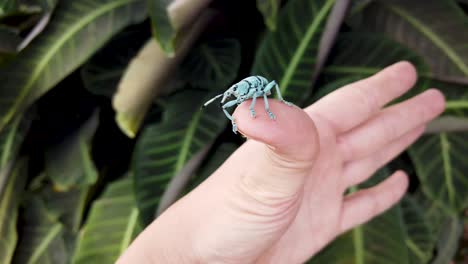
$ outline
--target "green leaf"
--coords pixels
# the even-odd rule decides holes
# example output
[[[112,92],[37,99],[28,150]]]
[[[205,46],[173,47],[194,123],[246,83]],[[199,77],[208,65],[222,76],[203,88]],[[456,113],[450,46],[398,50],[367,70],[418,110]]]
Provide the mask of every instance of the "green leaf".
[[[45,153],[45,162],[46,172],[49,178],[53,181],[56,191],[66,191],[73,187],[93,184],[97,179],[97,172],[92,160],[91,153],[91,142],[98,125],[99,112],[97,110],[77,131],[70,135],[62,141],[48,148]]]
[[[290,0],[281,10],[278,21],[278,27],[276,31],[272,32],[268,32],[265,38],[261,44],[257,53],[251,73],[253,75],[261,75],[270,80],[275,80],[278,84],[282,94],[285,99],[292,102],[297,105],[301,104],[312,89],[312,80],[321,34],[329,13],[334,4],[335,0],[319,0],[315,1],[297,0]]]
[[[168,101],[162,122],[146,127],[137,141],[133,156],[135,190],[138,206],[146,224],[153,220],[158,204],[167,185],[170,181],[199,150],[214,140],[226,125],[226,118],[221,110],[216,107],[208,107],[204,109],[200,109],[203,103],[208,100],[207,93],[194,90],[187,90],[174,95]]]
[[[409,260],[408,251],[404,242],[406,237],[405,227],[402,218],[402,211],[399,205],[395,206],[366,223],[355,228],[341,235],[309,261],[310,264],[317,263],[353,263],[358,264],[373,263],[390,263],[409,264]],[[388,170],[384,168],[379,171],[369,180],[358,188],[367,188],[373,186],[379,182],[389,174]]]
[[[421,184],[422,189],[428,197],[442,205],[442,208],[454,212],[460,212],[468,207],[468,163],[465,162],[468,160],[468,144],[467,140],[468,132],[451,133],[441,133],[434,135],[429,135],[421,137],[418,141],[409,148],[408,151],[416,169],[416,172]]]
[[[241,49],[239,41],[237,39],[229,38],[222,38],[220,39],[213,39],[205,41],[194,47],[181,64],[178,71],[179,78],[187,81],[193,86],[207,89],[216,90],[224,89],[235,80],[239,70],[241,62]]]
[[[352,32],[350,33],[343,33],[338,36],[333,52],[333,55],[323,70],[321,77],[321,82],[327,84],[322,87],[320,87],[313,97],[316,100],[337,89],[347,84],[370,76],[380,71],[384,68],[392,64],[402,60],[410,61],[417,69],[419,73],[424,73],[428,70],[426,65],[422,59],[409,49],[393,41],[386,38],[382,35],[369,33],[362,33]],[[415,88],[406,96],[420,91],[428,86],[428,82],[427,78],[419,78]]]
[[[276,30],[277,24],[277,18],[281,3],[281,0],[257,0],[257,6],[258,10],[262,13],[265,25],[267,26],[269,30],[274,31]]]
[[[405,239],[405,243],[408,249],[409,255],[409,263],[414,264],[425,264],[432,258],[436,240],[431,228],[430,223],[425,216],[422,208],[412,196],[406,195],[400,203],[402,209],[404,224],[406,231],[407,238]]]
[[[28,205],[22,218],[21,227],[21,234],[14,256],[13,263],[23,264],[24,263],[39,263],[44,264],[51,263],[66,263],[68,259],[68,254],[63,236],[64,227],[54,215],[50,214],[44,202],[38,197],[33,197],[28,201]]]
[[[4,16],[13,10],[15,10],[14,9],[16,5],[16,0],[0,0],[0,17],[2,17]]]
[[[312,101],[315,101],[335,90],[343,86],[370,76],[382,70],[386,67],[394,63],[404,60],[409,61],[416,67],[419,76],[418,81],[413,89],[396,101],[400,101],[423,91],[430,87],[435,87],[442,91],[446,98],[446,112],[443,114],[464,117],[468,116],[468,86],[455,83],[445,82],[431,79],[429,70],[427,64],[416,53],[402,45],[379,34],[350,32],[352,33],[343,33],[339,35],[333,51],[333,55],[322,72],[320,80],[324,85],[317,90],[313,96]]]
[[[3,86],[0,90],[0,131],[16,116],[84,62],[114,34],[129,24],[140,21],[145,17],[144,4],[138,0],[106,0],[98,1],[86,0],[84,1],[61,1],[54,14],[47,28],[10,63],[0,69],[0,82]]]
[[[21,116],[14,119],[12,123],[7,126],[3,131],[0,131],[0,171],[11,161],[16,157],[19,148],[23,141],[26,134],[29,129],[31,119],[30,121],[29,115],[24,117]]]
[[[193,25],[180,33],[183,39],[180,43],[177,54],[171,58],[167,57],[164,52],[153,38],[150,38],[139,51],[137,55],[132,59],[118,85],[118,89],[112,101],[113,107],[116,113],[116,121],[122,132],[126,134],[129,138],[134,138],[139,131],[148,111],[156,97],[165,93],[172,87],[169,85],[171,79],[175,79],[175,70],[213,16],[210,12],[201,15]]]
[[[131,178],[127,177],[110,183],[107,187],[105,191],[100,198],[93,203],[91,210],[82,231],[72,263],[91,263],[110,264],[115,262],[136,236],[143,228],[138,220],[139,216],[139,212],[137,208],[133,191],[133,184]]]
[[[174,28],[171,23],[168,10],[169,6],[174,0],[148,0],[148,8],[151,19],[152,25],[152,31],[153,35],[164,51],[169,55],[173,56],[175,49],[176,30]]]
[[[435,259],[430,264],[442,264],[451,263],[453,260],[459,247],[459,241],[463,234],[463,224],[459,217],[454,215],[445,219],[443,226],[442,225],[438,239],[437,248],[437,255]]]
[[[81,68],[81,74],[85,88],[95,95],[102,95],[111,98],[117,89],[118,84],[126,68],[129,64],[131,60],[138,52],[150,36],[147,27],[143,27],[142,25],[138,25],[127,28],[113,37],[107,44],[89,59]]]
[[[204,165],[200,168],[191,180],[188,186],[186,191],[188,192],[194,189],[205,180],[216,170],[220,167],[239,146],[233,143],[228,142],[222,144],[217,148],[216,148],[214,152]]]
[[[365,27],[377,32],[381,32],[389,36],[412,49],[427,61],[430,66],[432,72],[435,76],[445,78],[459,78],[468,84],[468,46],[460,43],[468,43],[468,35],[461,32],[466,32],[468,25],[468,18],[461,8],[452,0],[443,1],[435,0],[428,0],[423,3],[416,1],[395,0],[393,1],[377,1],[371,4],[365,11],[364,19],[363,23]]]
[[[18,215],[18,209],[20,201],[24,188],[27,176],[27,164],[25,159],[21,159],[15,166],[15,168],[9,176],[5,189],[0,194],[0,263],[9,263],[11,259],[18,240],[16,227]]]

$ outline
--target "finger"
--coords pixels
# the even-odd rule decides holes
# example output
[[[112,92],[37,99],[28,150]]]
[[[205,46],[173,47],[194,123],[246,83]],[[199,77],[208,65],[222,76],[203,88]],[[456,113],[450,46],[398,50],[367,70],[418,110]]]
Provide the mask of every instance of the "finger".
[[[347,132],[339,137],[337,145],[345,161],[355,160],[363,158],[371,154],[410,131],[430,121],[443,112],[445,108],[445,101],[442,93],[434,89],[430,89],[423,93],[408,100],[385,109],[375,116],[359,126]]]
[[[376,186],[368,189],[361,190],[346,197],[343,204],[341,224],[341,232],[345,232],[356,226],[364,223],[387,210],[399,201],[403,196],[408,186],[408,179],[406,174],[401,171],[397,171],[391,176]]]
[[[416,81],[416,72],[414,67],[408,62],[402,62],[391,65],[371,77],[355,82],[333,92],[324,97],[306,109],[309,114],[316,114],[321,116],[331,124],[337,133],[346,131],[358,125],[379,111],[383,106],[402,95],[412,87]]]
[[[269,99],[270,110],[276,117],[274,120],[270,118],[264,107],[264,100],[257,100],[254,108],[256,113],[256,117],[252,118],[249,108],[251,100],[244,102],[235,110],[234,115],[239,131],[248,138],[263,147],[255,159],[255,164],[245,164],[248,172],[244,177],[243,184],[247,189],[254,192],[273,193],[286,196],[295,194],[301,189],[307,175],[315,160],[319,148],[317,132],[314,124],[310,117],[301,109],[297,107],[287,105],[275,99]]]
[[[421,126],[416,128],[382,148],[378,151],[362,159],[361,159],[346,163],[343,168],[344,188],[357,185],[366,180],[380,168],[392,160],[401,153],[409,146],[415,142],[423,133],[425,129],[425,126]]]

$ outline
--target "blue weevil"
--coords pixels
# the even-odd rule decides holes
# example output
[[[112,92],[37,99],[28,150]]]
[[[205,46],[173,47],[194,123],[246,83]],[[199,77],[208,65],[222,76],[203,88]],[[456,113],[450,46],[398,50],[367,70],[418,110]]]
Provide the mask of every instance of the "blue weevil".
[[[284,100],[282,97],[278,84],[274,81],[269,82],[267,79],[261,76],[250,76],[233,85],[222,94],[220,94],[207,101],[202,107],[205,107],[221,96],[223,97],[220,103],[225,114],[231,121],[232,125],[232,129],[234,133],[237,133],[237,126],[233,117],[228,113],[226,109],[235,105],[238,105],[248,99],[252,99],[249,109],[252,117],[256,115],[254,108],[257,97],[263,97],[264,99],[265,109],[271,119],[275,119],[275,115],[270,111],[267,96],[271,94],[271,91],[274,86],[277,92],[279,100],[287,105],[292,106],[293,104]],[[237,97],[235,99],[224,103],[231,96]]]

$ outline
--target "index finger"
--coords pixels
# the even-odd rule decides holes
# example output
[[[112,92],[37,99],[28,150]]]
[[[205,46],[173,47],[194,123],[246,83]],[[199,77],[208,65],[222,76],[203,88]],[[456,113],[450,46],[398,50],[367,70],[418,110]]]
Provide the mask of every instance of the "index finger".
[[[383,106],[407,92],[416,82],[416,71],[413,65],[408,62],[404,61],[389,66],[377,73],[365,79],[347,85],[327,95],[304,110],[309,114],[316,114],[328,121],[333,127],[337,133],[345,132],[351,129],[365,121],[375,114],[378,113]]]

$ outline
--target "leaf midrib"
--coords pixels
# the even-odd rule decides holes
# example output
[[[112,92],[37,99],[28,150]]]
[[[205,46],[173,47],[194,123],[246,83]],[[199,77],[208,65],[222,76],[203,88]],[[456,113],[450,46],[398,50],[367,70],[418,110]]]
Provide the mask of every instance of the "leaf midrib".
[[[198,124],[201,117],[201,113],[200,111],[196,111],[188,128],[182,144],[181,150],[175,167],[175,172],[177,172],[181,170],[185,164],[188,158],[190,143],[191,143],[195,133],[196,127],[197,123]]]
[[[217,76],[222,76],[222,72],[219,65],[216,61],[215,57],[213,56],[212,55],[209,50],[205,45],[202,45],[200,48],[203,55],[205,56],[207,60],[212,66]]]
[[[449,141],[448,141],[446,133],[441,133],[440,135],[441,147],[441,153],[443,161],[443,166],[445,183],[446,183],[449,201],[451,205],[455,208],[455,203],[454,198],[455,192],[453,184],[453,177],[451,168],[450,147],[451,147]]]
[[[336,0],[328,0],[325,4],[309,26],[306,32],[305,36],[300,43],[299,47],[295,52],[289,64],[283,77],[280,82],[280,90],[283,95],[288,85],[291,80],[293,74],[305,52],[310,41],[317,31],[317,29],[324,18],[333,5]]]
[[[85,15],[82,20],[80,20],[76,23],[58,39],[44,55],[32,72],[31,77],[24,86],[14,103],[10,110],[3,118],[3,122],[7,122],[11,119],[15,112],[13,109],[16,109],[20,103],[22,101],[39,77],[40,74],[47,65],[49,61],[66,42],[68,40],[75,34],[80,31],[83,27],[91,22],[95,19],[103,14],[120,6],[135,1],[133,0],[121,0],[106,4],[97,9],[93,9],[93,11]]]
[[[16,133],[15,133],[20,122],[21,118],[18,118],[12,125],[11,129],[8,132],[8,134],[5,141],[4,148],[3,147],[4,152],[2,154],[1,152],[0,167],[1,168],[7,164],[8,160],[8,158],[11,154]]]
[[[413,17],[407,12],[400,8],[395,6],[389,5],[388,8],[404,19],[422,33],[437,46],[441,49],[456,66],[466,75],[468,75],[468,67],[452,48],[442,39],[429,28],[422,23],[418,20]]]
[[[28,262],[27,263],[29,264],[36,263],[43,254],[53,240],[61,231],[63,227],[60,223],[56,223],[53,227],[44,238],[40,244],[41,245],[37,246]]]
[[[131,241],[133,232],[137,224],[138,214],[138,209],[134,207],[135,208],[132,208],[129,218],[129,220],[125,230],[123,239],[121,243],[120,252],[118,253],[121,253],[125,251],[129,245]]]

